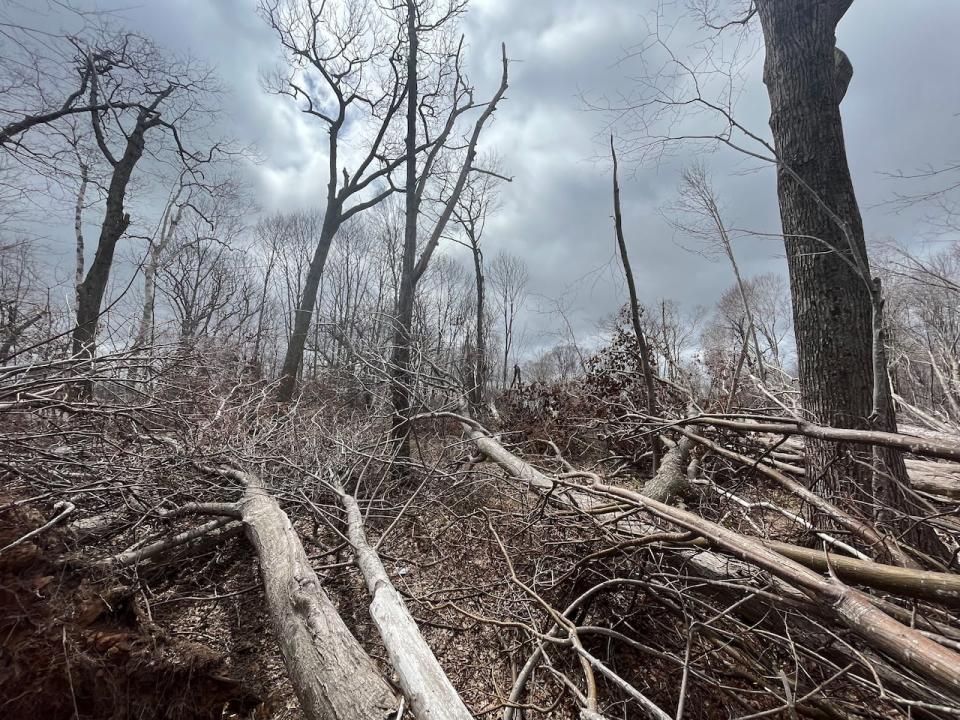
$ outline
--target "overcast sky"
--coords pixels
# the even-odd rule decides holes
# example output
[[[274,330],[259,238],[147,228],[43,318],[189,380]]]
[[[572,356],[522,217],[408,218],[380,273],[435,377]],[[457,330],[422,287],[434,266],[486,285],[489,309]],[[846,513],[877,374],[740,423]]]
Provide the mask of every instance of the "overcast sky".
[[[641,67],[637,58],[621,62],[629,50],[648,37],[655,0],[474,0],[465,22],[471,76],[482,98],[496,87],[500,43],[505,42],[511,59],[509,92],[482,142],[484,150],[496,150],[514,181],[503,189],[502,207],[489,222],[484,240],[488,259],[499,247],[524,257],[530,266],[531,287],[544,311],[560,300],[579,339],[588,342],[599,320],[616,310],[626,296],[614,254],[609,165],[604,157],[608,116],[587,110],[582,96],[601,98],[633,93]],[[958,90],[960,3],[955,0],[856,0],[839,28],[838,43],[853,61],[854,77],[842,106],[849,159],[869,238],[891,238],[917,243],[926,231],[921,208],[895,215],[882,205],[905,186],[884,174],[960,160],[960,96]],[[277,42],[255,12],[255,0],[149,0],[140,4],[84,0],[79,5],[111,11],[128,27],[152,36],[159,44],[188,53],[217,67],[225,85],[229,131],[241,141],[256,144],[264,161],[248,169],[264,211],[319,205],[326,180],[322,131],[283,99],[263,92],[260,70],[276,62]],[[698,158],[710,165],[732,226],[769,234],[779,230],[773,169],[724,149],[710,155],[691,145],[658,164],[627,157],[622,186],[626,231],[640,295],[648,303],[666,296],[689,305],[711,305],[732,280],[727,267],[684,250],[658,210],[674,196],[680,167]],[[736,111],[739,122],[767,139],[769,107],[761,77],[763,54],[757,26],[742,51],[758,50],[744,68]],[[780,240],[739,239],[735,249],[747,274],[786,270]],[[539,334],[561,327],[556,318],[538,314],[532,303],[530,342],[550,342]],[[691,52],[688,35],[678,30],[670,42],[680,54]],[[55,13],[47,18],[53,27],[59,22]]]

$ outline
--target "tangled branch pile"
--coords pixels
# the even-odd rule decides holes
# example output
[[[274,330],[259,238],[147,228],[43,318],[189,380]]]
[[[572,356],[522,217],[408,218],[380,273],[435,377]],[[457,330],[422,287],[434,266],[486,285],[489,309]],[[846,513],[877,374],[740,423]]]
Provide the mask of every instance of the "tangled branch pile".
[[[382,717],[409,709],[418,717],[775,717],[950,717],[960,710],[960,576],[957,572],[957,438],[923,432],[885,436],[844,431],[837,452],[850,452],[863,443],[887,443],[910,451],[916,496],[928,513],[911,519],[933,529],[944,553],[934,557],[854,507],[836,506],[805,482],[802,469],[803,438],[833,431],[789,418],[727,413],[651,418],[632,406],[554,388],[573,407],[595,407],[591,417],[544,412],[566,447],[530,433],[536,403],[528,403],[519,433],[505,409],[495,434],[470,417],[457,393],[415,418],[415,453],[401,474],[391,464],[387,419],[335,400],[280,411],[268,402],[271,386],[251,381],[242,368],[212,376],[215,358],[149,357],[141,353],[100,358],[94,367],[71,361],[4,368],[2,390],[4,494],[2,562],[6,615],[4,680],[23,689],[8,705],[15,716],[40,703],[100,717],[128,702],[157,717],[211,717],[289,705],[295,695],[305,717]],[[165,662],[190,673],[182,705],[149,706],[166,689]],[[649,477],[649,447],[658,435],[667,446],[656,476]],[[75,399],[68,389],[95,377],[99,401]],[[667,387],[659,406],[686,410],[669,399],[678,390]]]

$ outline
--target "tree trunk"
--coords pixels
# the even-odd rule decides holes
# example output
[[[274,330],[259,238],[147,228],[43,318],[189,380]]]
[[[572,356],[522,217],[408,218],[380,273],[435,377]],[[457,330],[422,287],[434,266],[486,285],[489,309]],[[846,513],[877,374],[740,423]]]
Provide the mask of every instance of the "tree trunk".
[[[391,582],[374,547],[367,541],[363,526],[363,518],[356,500],[341,487],[334,486],[347,517],[347,536],[356,553],[357,561],[371,598],[370,614],[383,642],[414,716],[434,720],[471,720],[472,716],[426,642],[402,598]]]
[[[165,220],[161,230],[159,241],[151,244],[149,256],[144,272],[144,296],[140,322],[134,344],[134,348],[140,349],[152,343],[155,315],[156,274],[163,251],[173,239],[182,216],[183,206],[179,205],[172,219],[169,214],[171,208],[168,208]]]
[[[482,406],[485,393],[486,367],[486,349],[484,327],[484,280],[482,266],[482,254],[480,250],[478,241],[471,231],[471,246],[474,264],[476,285],[476,348],[474,361],[472,367],[474,376],[470,396],[471,403],[477,410]]]
[[[836,69],[835,28],[852,0],[800,0],[788,3],[772,0],[756,2],[765,37],[766,55],[764,78],[771,104],[770,124],[778,157],[778,192],[791,287],[803,407],[821,423],[835,427],[866,429],[873,407],[872,315],[870,287],[858,267],[868,270],[862,223],[846,158],[839,102],[845,89]],[[869,469],[846,458],[844,449],[831,443],[811,441],[808,446],[808,473],[825,495],[871,502]]]
[[[640,353],[641,365],[644,376],[648,414],[654,419],[657,415],[657,405],[653,377],[652,364],[648,345],[641,326],[639,306],[635,283],[630,264],[623,231],[618,176],[617,159],[611,134],[610,143],[613,166],[613,192],[615,227],[616,237],[629,291],[631,318]],[[653,471],[655,475],[659,465],[659,438],[655,435],[651,435],[651,446]]]
[[[247,536],[258,555],[268,609],[290,680],[307,720],[382,720],[396,713],[399,701],[370,658],[350,632],[324,591],[287,516],[254,475],[242,474],[247,488],[240,505]]]
[[[888,376],[884,340],[883,303],[879,283],[871,277],[862,223],[847,162],[839,104],[852,76],[852,66],[844,53],[836,48],[834,30],[853,0],[799,0],[790,3],[759,0],[756,5],[763,28],[766,50],[764,77],[771,103],[770,123],[778,158],[778,192],[792,292],[802,404],[820,423],[841,428],[871,428],[896,433],[896,419]],[[813,440],[807,444],[807,475],[828,498],[863,503],[862,513],[893,526],[924,551],[942,555],[943,549],[933,530],[909,517],[920,510],[904,491],[909,481],[901,452],[881,447],[872,453]]]
[[[406,0],[408,45],[407,72],[407,126],[405,144],[406,155],[405,222],[401,275],[391,359],[391,395],[394,413],[392,420],[391,439],[396,459],[407,459],[410,453],[409,424],[412,379],[410,371],[411,339],[415,290],[415,265],[416,257],[418,205],[417,198],[417,163],[416,150],[418,85],[417,78],[418,42],[416,21],[417,9],[415,0]]]
[[[78,307],[79,301],[80,287],[84,279],[85,256],[85,248],[82,227],[82,216],[88,179],[88,166],[82,160],[80,164],[81,180],[75,205],[75,232],[76,246],[75,269],[75,291]]]
[[[76,325],[73,335],[73,356],[91,358],[95,355],[96,336],[102,301],[108,282],[116,245],[130,224],[130,217],[124,210],[125,195],[134,168],[144,153],[144,135],[147,129],[145,118],[141,118],[127,140],[124,153],[114,166],[107,196],[106,209],[95,257],[83,281],[77,288],[77,310]]]
[[[311,323],[326,259],[331,245],[340,223],[339,217],[340,211],[337,201],[328,199],[326,211],[315,251],[310,264],[304,288],[299,298],[295,313],[293,330],[287,346],[276,396],[277,402],[286,403],[292,401],[297,387],[297,377],[302,365],[304,350]]]

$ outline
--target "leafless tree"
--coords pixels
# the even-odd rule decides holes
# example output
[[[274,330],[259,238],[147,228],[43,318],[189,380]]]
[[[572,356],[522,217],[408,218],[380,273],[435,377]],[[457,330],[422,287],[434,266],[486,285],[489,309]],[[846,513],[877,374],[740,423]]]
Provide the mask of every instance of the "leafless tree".
[[[489,372],[487,338],[488,332],[486,294],[481,241],[488,216],[496,210],[498,201],[497,190],[499,176],[486,173],[475,177],[467,184],[454,212],[454,217],[463,234],[465,244],[470,250],[473,262],[476,295],[475,308],[475,338],[471,358],[467,358],[471,368],[470,391],[470,400],[476,411],[480,409],[485,399],[486,383]],[[494,163],[485,163],[493,169]]]
[[[505,45],[501,49],[502,72],[499,87],[488,102],[478,104],[462,70],[462,40],[454,46],[437,33],[437,29],[450,24],[461,8],[446,9],[438,18],[421,17],[421,9],[415,0],[406,0],[407,58],[406,214],[402,262],[391,364],[393,369],[391,392],[394,416],[391,437],[398,459],[408,457],[411,408],[411,361],[413,312],[417,283],[424,274],[452,216],[475,163],[481,132],[507,90],[508,66]],[[438,39],[439,53],[428,45],[423,54],[423,58],[432,58],[437,68],[435,90],[428,88],[424,96],[431,105],[445,96],[449,109],[433,122],[438,130],[421,166],[415,153],[422,110],[417,96],[420,91],[418,73],[425,66],[419,63],[420,53],[419,44],[427,37]],[[423,204],[432,197],[437,209],[422,249],[417,256],[418,223]],[[481,109],[479,115],[461,140],[460,118],[476,109]],[[422,130],[428,138],[433,132],[428,123]],[[438,175],[441,182],[439,189],[434,186]],[[453,160],[450,150],[457,151]]]
[[[51,311],[48,292],[41,284],[37,269],[37,260],[28,242],[0,236],[0,364],[5,363],[10,355],[21,345],[32,344],[37,339],[35,330],[41,327],[40,323]]]
[[[518,256],[500,251],[494,258],[490,267],[490,283],[503,333],[503,363],[501,369],[501,389],[508,388],[508,376],[511,366],[510,362],[516,340],[515,324],[518,316],[523,310],[527,296],[527,285],[529,281],[529,272],[524,261]]]
[[[149,40],[132,34],[105,37],[97,45],[75,40],[75,67],[90,77],[83,87],[88,87],[89,104],[97,109],[90,113],[93,134],[100,152],[110,168],[105,210],[95,256],[77,290],[77,324],[73,336],[74,355],[90,357],[94,352],[97,326],[117,244],[132,221],[124,206],[134,170],[145,154],[149,138],[157,137],[154,156],[166,147],[173,158],[191,168],[209,162],[221,150],[217,142],[202,151],[190,150],[180,135],[206,111],[203,104],[216,88],[208,71],[194,68],[189,61],[171,60]]]
[[[272,82],[272,90],[290,97],[306,115],[327,127],[328,179],[322,207],[322,223],[292,319],[292,330],[282,366],[276,399],[287,403],[293,398],[327,256],[336,234],[344,222],[381,202],[396,189],[391,175],[403,163],[404,153],[395,141],[395,121],[401,119],[405,80],[400,60],[404,33],[397,32],[389,12],[373,1],[359,0],[336,3],[319,0],[262,0],[259,13],[275,33],[287,57],[289,68]],[[349,138],[363,149],[356,158],[350,158],[344,146]]]
[[[641,368],[644,375],[648,414],[652,417],[658,416],[651,353],[641,323],[640,306],[625,240],[622,220],[617,157],[612,134],[610,140],[611,157],[613,166],[613,196],[615,235],[628,287],[630,315],[641,359]],[[657,444],[658,440],[654,438],[651,444],[653,472],[658,471],[660,452]]]
[[[708,257],[720,254],[727,258],[734,276],[747,319],[746,334],[753,348],[757,372],[762,381],[766,376],[753,310],[749,303],[745,284],[733,250],[731,238],[724,219],[721,204],[711,178],[704,163],[698,162],[683,170],[677,198],[666,210],[668,220],[678,231],[701,242]]]
[[[199,338],[240,340],[245,334],[257,313],[256,292],[243,263],[243,249],[237,246],[237,239],[242,237],[242,208],[228,196],[211,200],[200,205],[200,212],[191,212],[187,222],[177,229],[160,260],[157,290],[169,303],[176,325],[176,338],[181,345],[187,346]]]

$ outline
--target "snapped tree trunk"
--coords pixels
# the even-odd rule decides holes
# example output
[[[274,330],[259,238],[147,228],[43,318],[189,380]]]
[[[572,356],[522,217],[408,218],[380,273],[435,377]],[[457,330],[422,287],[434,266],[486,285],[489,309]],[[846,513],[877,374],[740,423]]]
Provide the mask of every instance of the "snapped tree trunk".
[[[184,205],[179,205],[173,217],[169,217],[172,206],[168,208],[158,241],[151,244],[147,265],[144,269],[144,295],[140,321],[137,334],[134,343],[134,348],[141,349],[152,343],[155,315],[156,275],[163,252],[175,236],[178,225],[182,217]]]
[[[641,323],[638,297],[623,233],[618,176],[617,158],[612,134],[610,144],[613,167],[613,194],[615,227],[616,237],[629,292],[631,319],[640,353],[641,365],[644,376],[648,414],[653,418],[657,416],[657,405],[653,377],[652,363],[649,349]],[[658,437],[654,435],[651,439],[652,463],[655,474],[659,465],[659,456]]]
[[[486,350],[484,317],[485,307],[484,279],[482,265],[482,255],[478,240],[473,232],[470,232],[470,239],[475,271],[476,293],[477,304],[476,309],[476,345],[475,356],[472,366],[474,376],[470,396],[471,404],[478,409],[482,406],[485,393],[486,369]]]

